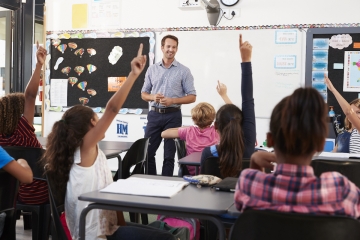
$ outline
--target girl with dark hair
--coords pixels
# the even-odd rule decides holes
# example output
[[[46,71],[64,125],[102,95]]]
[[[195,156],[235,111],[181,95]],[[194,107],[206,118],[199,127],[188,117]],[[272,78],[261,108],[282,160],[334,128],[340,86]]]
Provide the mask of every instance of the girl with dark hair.
[[[1,118],[0,123],[0,146],[17,146],[42,148],[42,146],[37,139],[33,125],[34,114],[35,110],[35,103],[39,86],[41,71],[41,69],[45,61],[47,51],[42,47],[38,47],[36,54],[37,61],[35,69],[25,89],[25,93],[11,93],[0,98],[0,114]],[[18,201],[23,204],[37,205],[47,203],[48,201],[48,195],[47,184],[45,181],[34,179],[30,184],[21,184],[19,188],[18,197]]]
[[[201,162],[201,169],[205,169],[203,168],[206,158],[214,156],[219,158],[219,162],[220,172],[223,178],[228,177],[237,177],[241,171],[242,165],[242,157],[249,158],[254,151],[256,138],[255,117],[254,109],[253,88],[252,78],[251,59],[252,48],[251,44],[242,40],[242,36],[240,33],[239,42],[239,47],[242,61],[241,65],[242,71],[241,92],[242,96],[242,110],[232,104],[227,104],[221,107],[217,112],[214,125],[220,136],[220,141],[218,145],[213,145],[204,149],[202,153]],[[206,173],[201,170],[202,175]]]
[[[104,138],[104,134],[124,103],[131,88],[138,77],[145,67],[146,61],[146,55],[142,55],[143,45],[141,44],[139,48],[137,56],[131,61],[131,70],[126,81],[107,103],[104,113],[100,119],[90,108],[83,106],[75,106],[66,111],[61,119],[54,124],[51,132],[48,136],[46,151],[41,162],[46,166],[46,172],[56,185],[57,193],[55,197],[65,203],[66,221],[73,239],[79,239],[79,220],[81,212],[90,202],[79,201],[78,196],[84,193],[102,189],[113,182],[112,175],[107,163],[106,155],[98,148],[98,142]],[[106,236],[109,239],[116,239],[129,231],[133,226],[123,227],[126,226],[122,212],[118,212],[105,210],[93,210],[87,215],[86,222],[86,239],[102,239]],[[145,236],[150,236],[154,235],[154,239],[161,239],[153,229],[149,230],[150,227],[137,225],[131,236],[127,236],[121,239],[145,239]]]
[[[267,144],[274,149],[275,154],[264,152],[256,152],[251,156],[250,168],[242,171],[238,180],[234,197],[236,206],[239,211],[243,211],[247,209],[270,210],[311,214],[322,214],[350,216],[356,218],[360,217],[359,189],[344,176],[337,172],[324,172],[320,177],[316,177],[310,164],[315,153],[323,150],[328,130],[327,124],[328,120],[327,111],[327,106],[319,92],[312,88],[299,88],[291,95],[281,100],[273,110],[270,121],[270,131],[267,135]],[[264,173],[264,168],[272,168],[275,162],[277,163],[273,173],[269,174]]]

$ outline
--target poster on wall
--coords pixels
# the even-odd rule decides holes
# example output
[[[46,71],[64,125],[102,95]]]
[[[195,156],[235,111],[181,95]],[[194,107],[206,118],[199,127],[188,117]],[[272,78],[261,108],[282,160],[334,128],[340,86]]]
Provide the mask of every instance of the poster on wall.
[[[345,51],[344,56],[344,74],[343,91],[346,92],[360,92],[360,51]]]

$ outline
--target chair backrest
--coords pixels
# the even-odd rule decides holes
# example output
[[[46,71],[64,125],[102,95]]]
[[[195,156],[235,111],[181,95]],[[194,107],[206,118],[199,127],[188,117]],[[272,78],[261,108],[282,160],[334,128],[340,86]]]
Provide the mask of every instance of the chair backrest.
[[[356,186],[360,188],[360,161],[352,161],[336,160],[314,159],[316,160],[312,160],[311,165],[313,167],[315,175],[319,177],[322,173],[327,172],[335,171],[340,173],[345,176],[356,185]]]
[[[175,145],[176,147],[177,155],[178,159],[180,159],[186,156],[187,155],[186,148],[186,143],[185,141],[178,138],[174,138]]]
[[[54,194],[53,194],[55,190],[53,186],[54,186],[52,182],[51,177],[50,179],[46,173],[45,174],[46,179],[48,182],[48,191],[50,204],[51,214],[51,218],[53,226],[52,231],[52,239],[63,240],[68,240],[67,236],[63,228],[60,218],[60,214],[59,212],[63,211],[64,207],[64,201],[58,201],[60,200],[55,201]]]
[[[44,180],[44,175],[43,177],[44,172],[43,168],[38,162],[42,156],[45,151],[44,149],[40,148],[29,147],[15,146],[2,146],[5,151],[11,156],[15,159],[23,158],[27,161],[33,173],[33,177],[36,179],[40,179]]]
[[[2,234],[0,239],[14,239],[15,235],[15,228],[12,227],[15,221],[15,214],[16,202],[18,190],[19,183],[17,179],[13,176],[4,170],[0,170],[0,213],[5,212],[6,214],[5,222]]]
[[[359,221],[349,217],[331,216],[320,216],[305,214],[285,213],[263,210],[246,210],[240,215],[231,229],[229,240],[241,239],[242,240],[261,240],[265,239],[270,240],[286,240],[290,239],[295,240],[316,240],[320,239],[333,240],[345,239],[350,240],[360,239],[360,223]]]
[[[134,169],[133,174],[136,169],[137,172],[142,170],[144,166],[144,162],[146,161],[147,157],[147,153],[149,141],[149,138],[143,138],[136,141],[135,141],[127,152],[122,162],[122,171],[121,178],[124,179],[128,178],[131,175],[130,172],[131,167],[135,165],[139,165],[139,167]]]
[[[202,169],[201,168],[201,173],[204,174],[216,176],[220,178],[224,178],[223,177],[221,174],[219,166],[219,158],[217,157],[207,157],[209,158],[205,159],[204,165]],[[243,158],[242,161],[242,169],[249,168],[250,166],[250,159],[246,158]]]

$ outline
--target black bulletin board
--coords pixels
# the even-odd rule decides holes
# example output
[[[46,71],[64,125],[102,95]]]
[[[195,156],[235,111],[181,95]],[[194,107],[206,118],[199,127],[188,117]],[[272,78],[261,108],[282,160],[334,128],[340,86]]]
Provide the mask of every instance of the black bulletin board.
[[[306,65],[305,86],[312,86],[312,73],[313,51],[313,40],[317,38],[326,38],[330,39],[333,35],[344,34],[349,34],[352,38],[353,43],[347,47],[342,49],[335,49],[329,46],[328,53],[328,75],[332,82],[334,86],[345,99],[349,102],[357,98],[358,98],[358,92],[343,92],[344,69],[333,69],[334,63],[344,63],[344,57],[345,51],[360,51],[360,48],[354,48],[354,42],[360,42],[360,28],[351,27],[347,28],[329,28],[309,29],[307,30],[306,53]],[[342,110],[334,96],[330,91],[327,91],[327,100],[328,106],[334,106],[334,110],[336,114],[341,114],[341,119],[343,122],[344,116]]]
[[[108,101],[115,92],[108,92],[108,77],[127,77],[131,69],[130,62],[137,54],[140,43],[143,43],[143,55],[148,55],[149,51],[149,37],[140,37],[136,38],[130,37],[128,38],[109,38],[87,39],[61,39],[61,44],[66,44],[67,47],[63,54],[56,46],[50,45],[51,49],[50,71],[50,79],[67,79],[70,77],[78,77],[78,82],[72,86],[68,82],[68,91],[67,99],[68,107],[80,104],[79,97],[85,97],[90,100],[85,106],[94,107],[105,107]],[[133,86],[122,108],[135,108],[148,109],[148,103],[141,99],[141,89],[143,85],[146,71],[149,65],[148,60],[145,68]],[[114,46],[121,46],[123,54],[114,66],[109,62],[108,57]],[[74,70],[75,66],[83,66],[85,71],[79,76]],[[76,86],[83,81],[88,81],[85,92]],[[56,62],[59,57],[64,57],[63,62],[59,65],[57,70],[53,70]],[[93,64],[97,69],[90,74],[87,68],[87,64]],[[97,93],[95,96],[91,96],[87,93],[86,89],[95,89]],[[71,67],[71,71],[66,76],[61,70],[67,66]],[[96,50],[96,55],[90,56],[87,52],[88,47]],[[82,48],[85,50],[82,56],[74,54],[76,50]],[[77,43],[77,49],[71,49],[67,43]]]

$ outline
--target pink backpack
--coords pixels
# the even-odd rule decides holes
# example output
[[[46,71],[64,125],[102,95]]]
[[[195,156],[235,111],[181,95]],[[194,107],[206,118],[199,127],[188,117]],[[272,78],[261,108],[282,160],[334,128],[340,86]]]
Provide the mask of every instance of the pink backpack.
[[[173,227],[187,227],[190,231],[190,240],[199,240],[200,238],[200,223],[198,219],[190,218],[179,218],[161,215],[158,215],[157,220],[165,222],[169,225]]]

